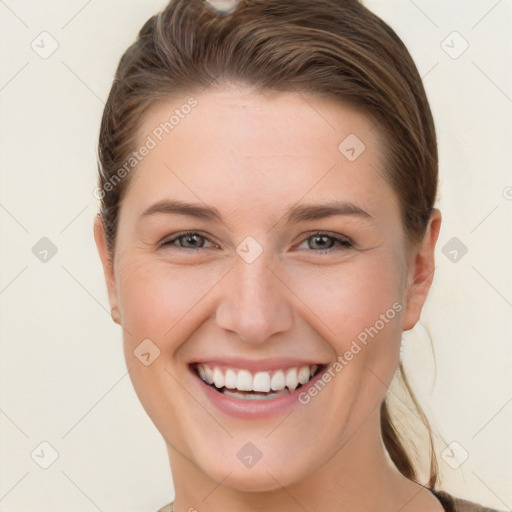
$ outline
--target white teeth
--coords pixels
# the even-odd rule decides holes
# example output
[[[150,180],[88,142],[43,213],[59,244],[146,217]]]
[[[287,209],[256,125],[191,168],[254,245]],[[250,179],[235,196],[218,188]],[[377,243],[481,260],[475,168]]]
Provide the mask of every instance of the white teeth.
[[[246,370],[240,370],[237,375],[237,384],[236,388],[241,391],[252,391],[253,380],[250,372]]]
[[[235,392],[224,390],[222,394],[235,398],[245,400],[266,400],[278,397],[281,394],[274,393],[266,395],[260,395],[247,393]]]
[[[304,384],[308,382],[310,378],[310,369],[308,366],[304,366],[300,368],[297,378],[299,383]]]
[[[294,391],[296,387],[297,387],[299,383],[297,377],[297,370],[296,368],[292,368],[287,372],[286,377],[286,385],[290,391]]]
[[[237,385],[237,375],[235,371],[229,368],[226,372],[225,376],[225,380],[224,384],[226,388],[232,389],[236,389]]]
[[[213,370],[207,365],[203,365],[203,366],[205,373],[206,381],[208,384],[212,384],[213,382]]]
[[[265,392],[269,392],[271,387],[271,381],[270,376],[268,372],[259,372],[254,375],[253,379],[252,388],[253,391]]]
[[[250,392],[271,393],[268,395],[254,395],[256,397],[265,397],[272,398],[279,395],[287,388],[292,393],[300,384],[304,385],[315,375],[319,367],[318,365],[296,367],[285,370],[280,369],[273,371],[260,371],[252,375],[250,371],[244,369],[238,370],[231,368],[224,371],[216,366],[213,369],[206,364],[197,364],[197,371],[201,379],[207,383],[212,384],[218,389],[223,389],[223,393],[233,397],[237,392]],[[253,395],[239,393],[237,394],[245,399],[251,399]],[[234,390],[230,393],[225,389]],[[279,392],[274,394],[271,391]]]
[[[219,389],[223,387],[224,387],[224,376],[221,370],[217,367],[215,367],[213,373],[213,382],[215,386]]]
[[[285,379],[284,372],[281,370],[277,370],[272,377],[271,382],[271,389],[275,391],[279,391],[284,389],[286,384],[285,383]]]
[[[277,397],[278,396],[280,395],[275,394],[263,395],[251,394],[246,394],[244,397],[245,400],[266,400]]]

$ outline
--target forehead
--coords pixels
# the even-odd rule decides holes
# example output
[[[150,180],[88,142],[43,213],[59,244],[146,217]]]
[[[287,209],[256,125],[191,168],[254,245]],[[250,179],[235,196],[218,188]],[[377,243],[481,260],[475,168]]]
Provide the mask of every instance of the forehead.
[[[389,209],[391,203],[396,203],[396,198],[383,177],[380,142],[374,123],[359,110],[327,98],[296,93],[278,92],[262,94],[241,87],[227,87],[219,90],[208,90],[198,94],[178,96],[155,105],[148,111],[138,132],[138,146],[151,146],[145,157],[140,160],[133,172],[125,198],[139,213],[150,204],[169,197],[214,203],[229,212],[271,212],[306,197],[310,200],[360,200],[369,209],[375,211]]]
[[[325,97],[288,92],[259,93],[250,89],[232,86],[221,89],[209,90],[196,95],[182,95],[154,105],[146,115],[140,128],[139,139],[151,134],[161,142],[172,144],[172,138],[178,146],[184,139],[197,138],[196,142],[209,151],[216,150],[221,154],[235,150],[244,158],[264,158],[281,157],[322,159],[324,153],[325,159],[338,159],[341,155],[338,145],[349,135],[357,135],[361,143],[367,145],[367,156],[376,149],[377,135],[373,122],[360,110]],[[193,97],[196,104],[192,109],[186,106]]]

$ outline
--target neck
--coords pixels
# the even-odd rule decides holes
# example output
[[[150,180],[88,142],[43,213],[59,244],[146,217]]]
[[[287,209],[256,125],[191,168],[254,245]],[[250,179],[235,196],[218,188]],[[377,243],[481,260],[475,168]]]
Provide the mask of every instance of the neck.
[[[427,501],[434,505],[436,498],[424,496],[427,490],[402,476],[387,459],[380,432],[380,418],[378,409],[347,442],[333,451],[332,457],[304,478],[284,488],[274,479],[272,490],[259,492],[244,492],[230,486],[229,475],[220,483],[213,480],[194,462],[172,447],[168,446],[175,492],[174,512],[207,510],[211,512],[277,512],[297,510],[321,510],[325,512],[365,512],[369,510],[390,511],[429,510],[428,507],[420,509],[418,503]]]

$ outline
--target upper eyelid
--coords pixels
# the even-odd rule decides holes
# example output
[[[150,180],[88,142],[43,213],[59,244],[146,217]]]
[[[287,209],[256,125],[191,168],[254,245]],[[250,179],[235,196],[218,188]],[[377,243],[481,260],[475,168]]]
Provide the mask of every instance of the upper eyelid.
[[[352,243],[352,241],[348,236],[340,234],[336,234],[325,231],[315,231],[310,233],[308,237],[306,239],[317,236],[323,236],[338,240],[347,242]]]
[[[159,243],[159,246],[163,246],[168,245],[175,242],[181,238],[187,236],[189,236],[198,235],[206,240],[210,243],[214,245],[219,245],[214,242],[206,235],[198,231],[186,231],[171,236],[171,238],[164,238],[162,242]],[[188,248],[184,248],[182,249],[186,249]]]
[[[317,236],[320,237],[324,236],[333,240],[341,245],[346,246],[348,250],[348,248],[353,248],[354,244],[351,239],[343,235],[336,235],[323,232],[316,232],[311,234],[305,238],[298,244],[295,246],[301,245],[309,239]],[[335,249],[331,247],[326,249],[313,250],[310,252],[327,252]]]

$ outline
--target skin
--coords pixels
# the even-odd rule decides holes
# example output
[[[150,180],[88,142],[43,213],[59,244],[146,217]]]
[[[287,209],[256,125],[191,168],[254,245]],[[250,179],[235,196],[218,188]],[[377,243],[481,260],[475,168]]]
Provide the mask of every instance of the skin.
[[[423,241],[411,247],[406,243],[397,196],[382,176],[381,145],[374,123],[357,110],[325,98],[287,93],[260,94],[241,86],[229,85],[196,94],[198,106],[137,165],[121,205],[114,260],[107,253],[103,227],[99,216],[94,223],[95,238],[103,266],[111,306],[119,309],[127,365],[138,398],[167,443],[176,494],[174,510],[255,511],[442,511],[441,505],[426,489],[402,477],[385,457],[380,431],[379,406],[398,366],[401,334],[417,323],[433,277],[435,247],[441,223],[440,211],[434,210]],[[328,364],[347,351],[358,334],[374,324],[396,302],[403,307],[308,405],[297,405],[289,416],[282,414],[268,419],[240,420],[218,410],[201,392],[187,364],[237,355],[246,359],[301,358]],[[340,215],[288,224],[283,221],[288,207],[321,204],[334,200],[353,203],[370,216]],[[140,215],[150,206],[164,198],[216,207],[224,220],[202,220],[179,214]],[[177,97],[151,108],[138,131],[141,142],[187,98]],[[158,346],[161,355],[149,366],[142,365],[132,352],[147,337]],[[349,134],[356,134],[367,147],[352,163],[337,148]],[[264,251],[251,265],[236,253],[237,246],[250,235]],[[241,464],[236,453],[249,441],[262,452],[262,459],[250,469]],[[186,229],[202,234],[185,250],[186,238],[167,246],[160,245]],[[318,230],[330,236],[349,237],[351,248],[321,237],[322,246],[312,234]]]

